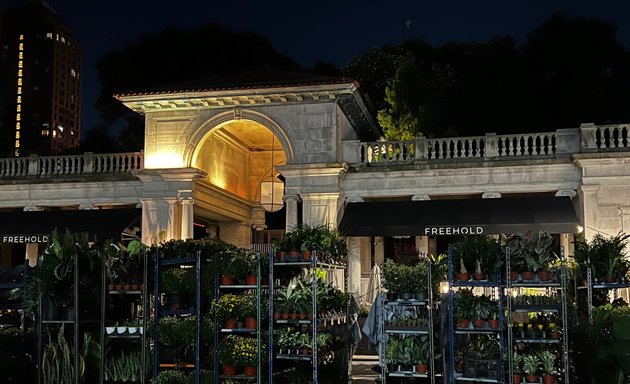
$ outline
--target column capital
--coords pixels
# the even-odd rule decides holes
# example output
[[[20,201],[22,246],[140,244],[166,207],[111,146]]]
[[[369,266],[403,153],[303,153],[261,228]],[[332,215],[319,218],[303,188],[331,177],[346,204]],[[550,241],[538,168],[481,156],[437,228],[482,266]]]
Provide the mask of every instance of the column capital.
[[[360,203],[364,202],[364,199],[360,196],[346,196],[346,199],[345,199],[347,203]]]
[[[487,199],[500,198],[502,197],[501,193],[497,192],[484,192],[482,195],[482,199]]]
[[[94,210],[99,208],[90,203],[82,203],[79,205],[79,209],[82,210]]]
[[[34,205],[28,205],[30,206],[25,206],[23,209],[24,212],[28,212],[43,211],[45,210],[45,208],[40,206]]]
[[[567,196],[571,198],[575,197],[577,194],[577,192],[573,189],[565,189],[563,190],[559,190],[555,193],[555,197],[562,197]]]
[[[411,200],[414,201],[427,201],[431,200],[431,199],[430,195],[426,194],[416,194],[412,196]]]

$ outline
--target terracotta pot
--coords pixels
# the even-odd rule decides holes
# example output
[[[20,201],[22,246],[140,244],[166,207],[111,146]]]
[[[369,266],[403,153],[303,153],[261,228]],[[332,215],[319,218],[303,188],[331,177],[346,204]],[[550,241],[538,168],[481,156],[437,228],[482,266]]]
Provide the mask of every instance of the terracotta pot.
[[[513,384],[522,384],[523,376],[520,374],[513,374]]]
[[[140,285],[138,284],[131,284],[131,290],[136,290],[134,291],[140,290]]]
[[[281,251],[276,254],[276,260],[279,261],[284,261],[286,254],[286,252],[285,251]]]
[[[483,328],[485,324],[485,320],[483,319],[477,319],[473,321],[473,324],[474,328],[478,329]]]
[[[306,317],[308,320],[312,320],[313,318],[313,317],[312,313],[308,313],[307,312]]]
[[[256,377],[257,372],[257,368],[253,366],[245,366],[244,369],[244,376],[249,377]]]
[[[235,329],[236,327],[236,319],[232,318],[230,318],[226,320],[224,326],[227,329]]]
[[[551,275],[550,271],[544,270],[542,270],[538,272],[538,274],[539,280],[542,282],[550,281],[551,279]]]
[[[490,319],[492,320],[488,320],[488,324],[489,328],[494,329],[498,329],[500,324],[498,319]]]
[[[468,281],[470,278],[470,274],[468,273],[457,273],[457,277],[456,275],[458,281]]]
[[[312,351],[309,349],[305,349],[307,348],[303,349],[302,350],[302,354],[305,355],[311,355]]]
[[[274,319],[275,320],[279,320],[281,317],[281,313],[274,313],[273,317]]]
[[[428,364],[421,363],[423,364],[417,364],[416,367],[416,372],[419,374],[426,374],[428,369]]]
[[[231,376],[236,375],[236,367],[233,365],[228,364],[224,364],[222,365],[223,373],[226,376]]]
[[[251,317],[247,317],[245,320],[245,328],[248,329],[256,329],[257,327],[257,321],[255,318]]]
[[[527,375],[526,377],[525,375],[526,382],[531,383],[537,383],[538,381],[538,376],[536,375]]]
[[[220,282],[221,285],[234,285],[234,279],[232,276],[228,275],[221,275]]]
[[[460,328],[468,328],[469,322],[470,321],[466,319],[462,319],[457,321],[457,327]]]
[[[311,260],[312,252],[310,251],[303,251],[302,256],[303,260],[307,261],[310,260]]]
[[[482,273],[476,273],[472,275],[475,280],[484,280],[486,279],[486,275]]]
[[[126,291],[131,290],[131,284],[126,283],[128,284],[123,284],[122,288]]]
[[[245,279],[245,285],[257,285],[257,277],[254,275],[247,275]]]
[[[554,331],[549,333],[550,337],[554,339],[559,339],[561,335],[560,332]]]
[[[111,291],[114,290],[115,290],[115,284],[107,284],[107,290]]]
[[[297,313],[290,313],[289,316],[290,318],[295,320],[296,318],[297,320],[297,315],[298,317]]]
[[[290,251],[289,253],[291,258],[297,258],[298,252],[296,251]]]
[[[123,285],[121,284],[115,284],[114,289],[115,290],[119,290],[117,291],[123,290]]]
[[[282,319],[287,320],[289,318],[289,314],[287,313],[282,313],[281,316]]]
[[[509,276],[511,282],[516,282],[518,279],[518,272],[512,271]]]
[[[543,383],[546,384],[554,384],[555,380],[555,377],[552,375],[544,375],[543,378]]]
[[[526,272],[522,272],[522,279],[525,280],[529,281],[533,281],[535,277],[535,273],[532,271],[528,271]]]
[[[301,313],[299,314],[298,315],[298,319],[302,320],[306,319],[307,315],[305,313]]]
[[[617,282],[617,278],[613,276],[608,276],[605,278],[605,282],[609,284],[612,284]]]

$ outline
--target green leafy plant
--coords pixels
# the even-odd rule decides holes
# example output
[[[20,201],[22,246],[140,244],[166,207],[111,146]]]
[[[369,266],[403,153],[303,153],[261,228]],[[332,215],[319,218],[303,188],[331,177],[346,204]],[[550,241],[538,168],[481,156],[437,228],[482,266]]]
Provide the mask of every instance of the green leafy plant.
[[[538,368],[540,362],[538,357],[534,354],[527,354],[523,356],[522,366],[523,364],[523,372],[527,375],[529,376],[536,375]]]
[[[513,267],[512,270],[521,272],[529,270],[535,272],[542,268],[546,268],[548,263],[553,260],[551,258],[551,253],[553,246],[554,239],[549,233],[541,231],[537,232],[531,232],[514,234],[507,239],[507,246],[510,250],[511,263]]]
[[[183,372],[179,370],[165,370],[160,372],[158,376],[153,382],[153,384],[181,384],[187,382],[187,375]]]
[[[475,270],[478,273],[490,274],[495,273],[496,269],[503,264],[502,253],[500,245],[497,240],[487,236],[480,235],[476,236],[469,236],[458,242],[453,249],[453,254],[454,258],[461,261],[467,271]]]
[[[538,353],[538,357],[542,366],[543,374],[546,375],[552,375],[555,370],[555,362],[556,358],[554,354],[547,350],[543,350]]]
[[[523,356],[517,352],[515,350],[512,357],[513,369],[514,374],[522,374],[523,371],[522,366],[523,360]]]
[[[86,366],[86,360],[89,354],[98,354],[98,346],[92,341],[91,334],[84,333],[82,348],[78,352],[78,367],[75,364],[72,348],[68,343],[65,337],[63,325],[61,325],[55,339],[49,334],[48,342],[43,348],[41,375],[42,384],[71,384],[75,383],[75,374],[82,380],[85,374]]]

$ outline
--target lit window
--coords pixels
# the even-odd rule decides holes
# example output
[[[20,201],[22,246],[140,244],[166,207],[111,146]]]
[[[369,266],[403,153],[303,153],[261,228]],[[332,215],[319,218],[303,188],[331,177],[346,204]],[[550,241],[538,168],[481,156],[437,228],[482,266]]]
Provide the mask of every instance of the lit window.
[[[19,46],[19,50],[22,51],[23,51],[24,47],[23,43],[20,43]]]
[[[17,94],[20,95],[22,94],[22,87],[18,87],[17,90]]]
[[[16,149],[15,152],[15,157],[19,157],[20,155],[20,153],[18,149]]]
[[[20,70],[22,69],[18,70],[18,77],[22,77],[22,70]]]
[[[72,77],[76,77],[76,71],[73,69],[71,69],[71,75]]]
[[[15,136],[16,139],[20,139],[20,131],[16,131]]]
[[[56,34],[56,40],[59,41],[59,34]]]
[[[49,131],[47,130],[42,130],[41,133],[42,136],[49,136]]]
[[[16,130],[20,130],[21,126],[20,122],[17,122],[16,125]]]
[[[18,80],[17,85],[20,86],[22,85],[22,78],[18,78]]]
[[[57,131],[53,130],[52,133],[53,138],[55,138],[57,135]]]
[[[17,107],[17,112],[21,112],[21,104],[18,104]]]
[[[22,114],[18,113],[16,115],[16,121],[21,121],[21,115]]]
[[[48,32],[46,35],[46,38],[51,39],[52,39],[53,35],[52,32]]]
[[[21,141],[17,140],[15,142],[15,148],[19,148],[20,146],[20,142]]]
[[[24,61],[20,60],[18,62],[18,68],[23,68],[23,62]]]
[[[23,52],[19,52],[19,59],[22,60],[23,58]]]
[[[64,43],[66,42],[65,37],[61,36],[61,42]]]
[[[21,96],[17,96],[17,103],[21,103]]]
[[[19,35],[19,40],[24,40],[24,35],[22,34]]]

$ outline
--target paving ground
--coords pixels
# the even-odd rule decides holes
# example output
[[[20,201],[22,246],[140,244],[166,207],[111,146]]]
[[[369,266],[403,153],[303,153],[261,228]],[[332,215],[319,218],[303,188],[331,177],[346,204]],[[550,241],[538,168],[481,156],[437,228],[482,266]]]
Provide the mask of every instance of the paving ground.
[[[374,384],[375,379],[379,378],[379,374],[375,372],[372,368],[378,363],[378,357],[374,355],[355,355],[353,358],[352,384]]]

